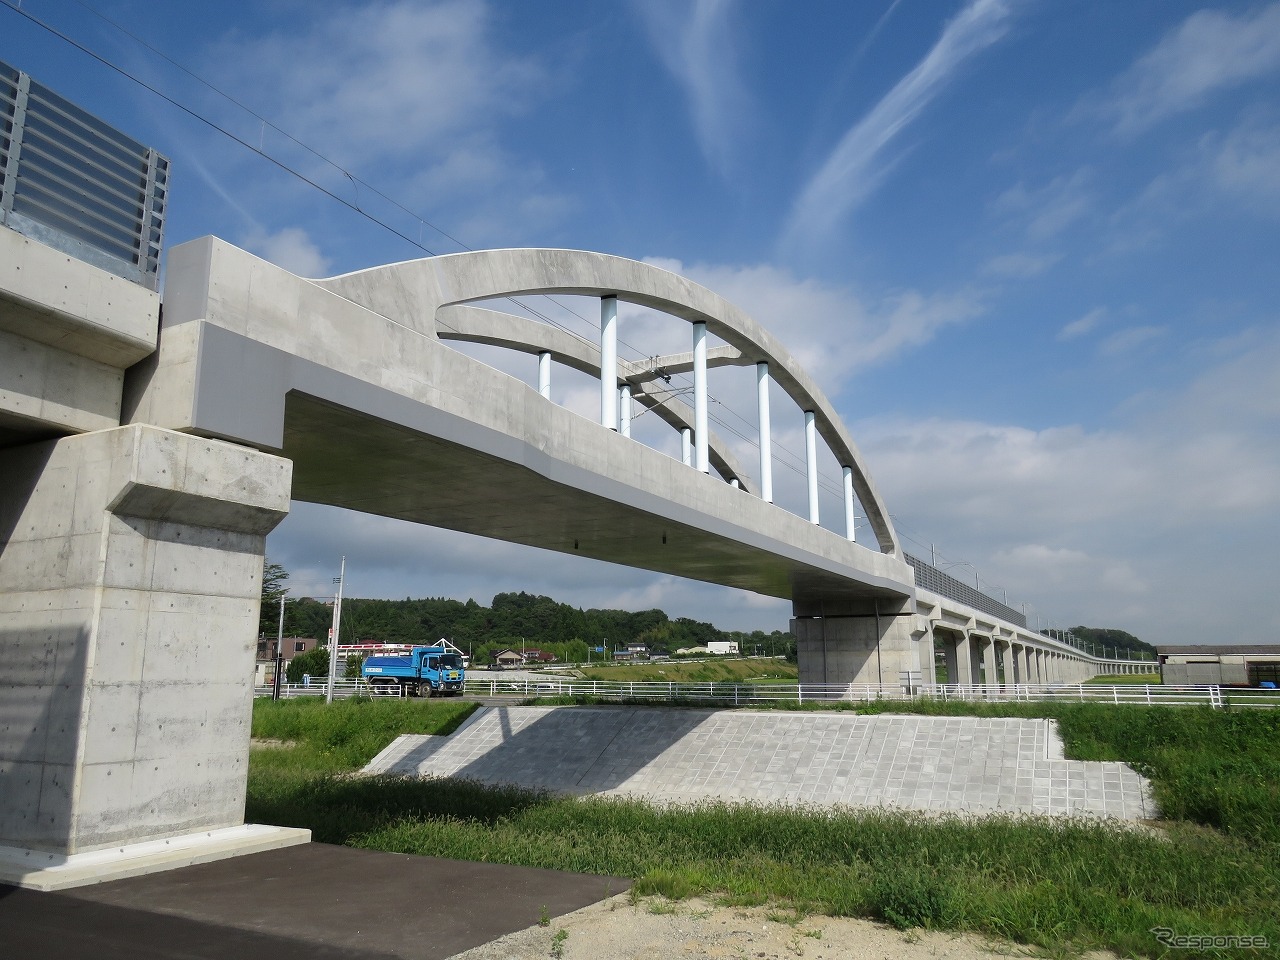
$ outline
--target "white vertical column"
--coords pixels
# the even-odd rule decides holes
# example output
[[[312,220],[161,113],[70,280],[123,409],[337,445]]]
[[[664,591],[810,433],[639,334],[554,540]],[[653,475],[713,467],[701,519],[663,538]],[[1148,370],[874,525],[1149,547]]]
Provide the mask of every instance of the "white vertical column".
[[[690,428],[686,427],[681,430],[682,442],[682,461],[685,466],[693,466],[693,453],[692,432]]]
[[[854,503],[853,476],[852,468],[848,466],[843,466],[843,484],[846,536],[849,541],[856,541],[856,523]]]
[[[631,387],[628,383],[619,387],[619,431],[625,437],[631,437]]]
[[[770,387],[770,376],[767,362],[757,362],[757,381],[758,403],[761,498],[767,502],[773,503],[770,401],[769,393]]]
[[[617,296],[612,296],[601,297],[601,333],[600,346],[601,366],[600,375],[601,397],[601,424],[613,430],[618,429],[617,360]]]
[[[817,445],[815,413],[811,411],[805,411],[805,426],[806,466],[808,485],[808,504],[810,521],[815,524],[819,524],[818,482],[817,459]]]
[[[706,336],[706,323],[697,321],[693,326],[693,335],[695,410],[694,437],[695,447],[695,465],[698,470],[705,473],[710,473],[708,449],[707,353]]]
[[[538,387],[540,395],[544,398],[550,399],[551,393],[551,352],[540,352],[538,358]]]

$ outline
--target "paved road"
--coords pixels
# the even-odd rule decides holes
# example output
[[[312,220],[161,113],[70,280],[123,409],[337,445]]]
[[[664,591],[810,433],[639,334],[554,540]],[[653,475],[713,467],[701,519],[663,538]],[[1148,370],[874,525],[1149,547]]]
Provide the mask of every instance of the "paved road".
[[[7,960],[364,960],[439,960],[536,924],[542,915],[560,916],[630,888],[630,880],[527,868],[382,853],[314,843],[57,893],[39,893],[0,884],[0,956]]]

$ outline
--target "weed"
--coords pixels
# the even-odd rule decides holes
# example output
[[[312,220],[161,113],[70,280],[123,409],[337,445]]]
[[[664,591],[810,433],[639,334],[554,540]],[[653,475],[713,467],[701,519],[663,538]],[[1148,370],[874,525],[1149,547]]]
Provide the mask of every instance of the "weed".
[[[551,919],[546,905],[544,904],[541,909],[538,924],[541,927],[547,927],[550,925]]]
[[[569,935],[566,929],[561,928],[557,930],[552,939],[550,950],[550,955],[557,960],[564,957],[565,945]]]

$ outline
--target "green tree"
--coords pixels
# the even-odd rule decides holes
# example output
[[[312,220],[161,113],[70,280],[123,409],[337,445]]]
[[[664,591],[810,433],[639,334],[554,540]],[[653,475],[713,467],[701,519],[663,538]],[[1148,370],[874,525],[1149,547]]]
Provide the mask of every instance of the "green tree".
[[[365,658],[363,655],[348,657],[345,664],[344,673],[344,679],[359,679],[361,676],[361,671]]]
[[[295,657],[289,664],[286,673],[286,679],[291,683],[302,683],[304,674],[316,678],[327,678],[329,671],[329,651],[327,647],[317,647]]]
[[[281,598],[288,594],[287,582],[290,574],[282,565],[265,558],[262,580],[259,635],[275,636],[278,630],[279,606]]]

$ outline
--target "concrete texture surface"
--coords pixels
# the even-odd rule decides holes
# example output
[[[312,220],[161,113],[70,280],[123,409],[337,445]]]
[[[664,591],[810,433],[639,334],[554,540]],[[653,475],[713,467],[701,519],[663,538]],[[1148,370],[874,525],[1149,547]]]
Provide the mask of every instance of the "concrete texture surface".
[[[911,568],[881,544],[861,545],[700,472],[543,398],[535,389],[443,344],[435,334],[435,311],[443,305],[489,296],[492,285],[525,281],[519,270],[504,280],[505,260],[453,278],[434,292],[433,260],[404,274],[390,268],[323,282],[306,281],[212,237],[171,249],[159,354],[130,373],[125,407],[130,418],[279,451],[295,462],[295,499],[321,502],[712,582],[819,605],[829,596],[877,596],[900,601],[913,595]],[[552,251],[568,270],[607,270],[600,282],[665,289],[671,297],[701,296],[707,308],[728,311],[749,336],[764,332],[718,297],[669,273],[631,261]],[[500,251],[523,262],[540,251]]]
[[[290,463],[248,448],[135,425],[0,451],[0,473],[7,482],[0,506],[0,845],[64,856],[238,825],[243,821],[255,650],[265,534],[288,513]]]
[[[630,880],[529,868],[380,853],[321,844],[310,844],[157,874],[59,893],[40,893],[0,885],[0,954],[9,960],[155,960],[179,957],[189,960],[347,960],[440,960],[538,923],[543,914],[557,918],[630,888]]]
[[[65,856],[27,849],[0,846],[0,883],[41,891],[57,891],[159,872],[310,842],[311,830],[267,825],[244,824],[166,839],[146,841]]]
[[[1124,764],[1066,761],[1054,722],[1048,720],[703,710],[636,707],[486,707],[449,737],[403,735],[366,767],[366,772],[467,778],[489,783],[511,783],[569,794],[618,794],[676,803],[716,800],[823,806],[889,807],[927,811],[1099,816],[1133,820],[1156,816],[1146,781]]]
[[[124,370],[155,350],[158,335],[160,298],[156,293],[6,229],[0,227],[0,444],[48,436],[51,432],[88,431],[118,426]]]

